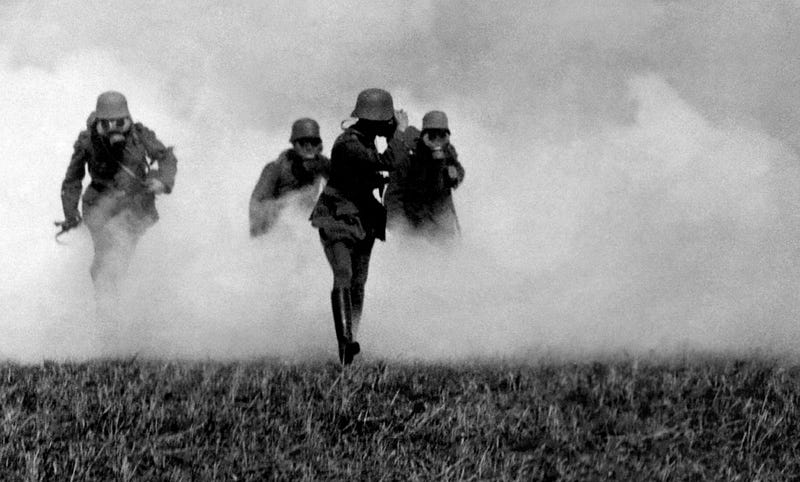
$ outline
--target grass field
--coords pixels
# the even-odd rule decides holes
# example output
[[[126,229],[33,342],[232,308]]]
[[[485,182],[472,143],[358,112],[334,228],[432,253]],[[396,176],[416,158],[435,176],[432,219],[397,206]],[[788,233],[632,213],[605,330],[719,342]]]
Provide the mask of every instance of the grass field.
[[[327,360],[290,365],[277,361],[225,362],[98,361],[70,364],[0,365],[0,404],[2,419],[0,446],[0,480],[487,480],[787,480],[800,478],[798,399],[800,392],[800,368],[773,360],[695,357],[647,362],[633,359],[578,363],[473,362],[459,365],[380,362],[359,363],[346,370]]]

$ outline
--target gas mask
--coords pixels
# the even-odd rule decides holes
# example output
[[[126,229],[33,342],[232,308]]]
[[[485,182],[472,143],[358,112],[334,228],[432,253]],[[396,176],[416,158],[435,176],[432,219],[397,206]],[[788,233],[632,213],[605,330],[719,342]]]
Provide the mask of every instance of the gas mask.
[[[441,159],[445,157],[443,149],[449,142],[449,131],[442,129],[426,129],[422,136],[423,143],[431,150],[433,159]]]
[[[96,126],[97,132],[101,137],[105,138],[110,146],[115,148],[117,147],[124,146],[127,134],[130,130],[132,123],[130,118],[126,117],[125,118],[109,119],[98,119]]]
[[[315,159],[322,151],[322,142],[320,138],[303,137],[297,139],[292,143],[295,151],[302,159],[307,161]]]
[[[359,119],[352,127],[368,138],[383,137],[388,140],[392,139],[397,128],[397,122],[394,117],[390,119],[378,121],[379,120]]]
[[[393,117],[387,121],[381,123],[378,130],[378,135],[383,137],[389,140],[393,137],[397,129],[398,124],[396,119],[397,118]]]

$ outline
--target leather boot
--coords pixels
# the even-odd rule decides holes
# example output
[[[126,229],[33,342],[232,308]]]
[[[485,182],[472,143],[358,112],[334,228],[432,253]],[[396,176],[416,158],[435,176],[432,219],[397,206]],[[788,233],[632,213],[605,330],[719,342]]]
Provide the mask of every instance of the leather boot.
[[[360,352],[360,347],[358,343],[353,341],[352,326],[352,308],[349,288],[334,288],[331,294],[332,305],[339,352],[339,359],[343,364],[348,365],[352,362],[354,356]]]
[[[337,340],[339,359],[342,363],[344,359],[344,349],[346,342],[344,335],[344,325],[343,321],[346,315],[345,314],[344,290],[335,288],[331,291],[331,301],[336,337]]]
[[[363,309],[364,293],[364,286],[351,286],[352,321],[352,337],[356,338],[360,324]]]

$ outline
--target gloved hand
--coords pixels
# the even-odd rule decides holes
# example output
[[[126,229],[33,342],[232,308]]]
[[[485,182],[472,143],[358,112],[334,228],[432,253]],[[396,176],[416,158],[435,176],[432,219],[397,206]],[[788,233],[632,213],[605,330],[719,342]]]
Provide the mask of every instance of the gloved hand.
[[[250,238],[256,238],[264,234],[269,230],[269,226],[265,221],[259,224],[251,223],[250,228]]]
[[[162,194],[166,192],[166,187],[163,182],[158,179],[154,178],[148,178],[146,181],[146,186],[147,190],[156,194]]]
[[[455,166],[448,166],[447,169],[447,174],[450,180],[454,182],[458,180],[458,171]]]
[[[404,110],[400,109],[401,110],[395,110],[395,117],[397,121],[397,131],[403,132],[407,129],[409,125],[408,114]]]
[[[65,220],[60,222],[56,222],[56,225],[61,228],[61,231],[64,232],[68,231],[74,228],[79,226],[82,221],[80,215],[76,213],[70,216],[67,216]]]
[[[449,142],[449,135],[445,135],[444,137],[438,137],[435,139],[430,138],[427,132],[422,136],[423,143],[431,150],[433,159],[442,159],[445,157],[443,149]]]
[[[279,214],[279,209],[277,204],[273,201],[268,200],[264,201],[254,200],[250,202],[249,211],[250,237],[255,238],[264,235],[275,225]]]

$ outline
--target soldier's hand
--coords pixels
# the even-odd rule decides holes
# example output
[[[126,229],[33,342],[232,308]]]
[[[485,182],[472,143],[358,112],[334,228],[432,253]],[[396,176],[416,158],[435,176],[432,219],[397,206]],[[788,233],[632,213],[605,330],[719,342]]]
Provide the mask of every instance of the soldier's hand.
[[[74,214],[76,215],[68,216],[64,221],[56,222],[55,225],[61,228],[61,232],[66,232],[70,230],[79,226],[81,222],[81,218],[79,214]]]
[[[252,238],[256,238],[262,235],[267,231],[266,226],[261,226],[251,225],[250,228],[250,237]]]
[[[458,172],[455,166],[448,166],[447,169],[447,174],[451,181],[457,181],[458,177]]]
[[[404,110],[400,109],[401,110],[395,110],[395,117],[397,120],[397,130],[400,132],[404,132],[408,128],[409,124],[408,115]]]
[[[146,180],[146,186],[147,190],[156,194],[162,194],[166,192],[166,187],[163,182],[158,179],[154,178],[150,178]]]

